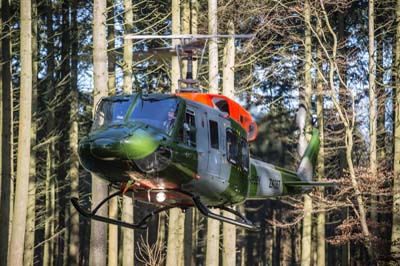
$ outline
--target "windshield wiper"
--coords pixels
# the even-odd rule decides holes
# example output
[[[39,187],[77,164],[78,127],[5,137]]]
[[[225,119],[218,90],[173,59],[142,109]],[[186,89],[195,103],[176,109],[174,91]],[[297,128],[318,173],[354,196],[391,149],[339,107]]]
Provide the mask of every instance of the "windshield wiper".
[[[140,98],[144,101],[155,102],[171,99],[176,97],[174,96],[170,96],[162,98],[148,97],[144,97]]]
[[[112,102],[126,102],[130,100],[130,97],[124,97],[122,98],[104,98],[103,101]]]

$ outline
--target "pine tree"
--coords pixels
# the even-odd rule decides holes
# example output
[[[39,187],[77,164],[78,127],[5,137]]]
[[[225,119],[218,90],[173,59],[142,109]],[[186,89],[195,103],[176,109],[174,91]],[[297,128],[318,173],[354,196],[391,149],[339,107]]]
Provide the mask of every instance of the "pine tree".
[[[30,158],[30,133],[31,123],[32,95],[32,27],[31,0],[22,0],[20,5],[21,27],[20,37],[21,41],[20,51],[21,55],[21,76],[20,99],[19,127],[18,138],[17,175],[12,231],[11,236],[9,258],[9,265],[23,265],[23,256],[25,235],[26,219],[28,199],[29,173],[30,168],[28,163]]]
[[[106,96],[108,92],[107,83],[108,76],[107,71],[107,51],[106,28],[106,0],[94,0],[93,35],[93,65],[94,87],[94,93],[93,110],[94,110],[101,97]],[[106,257],[107,253],[107,224],[95,221],[91,221],[90,251],[90,256],[89,260],[91,265],[101,266],[107,263]],[[108,192],[107,185],[92,173],[92,204],[97,204],[107,196]],[[98,215],[107,216],[107,208],[105,206],[98,211]]]

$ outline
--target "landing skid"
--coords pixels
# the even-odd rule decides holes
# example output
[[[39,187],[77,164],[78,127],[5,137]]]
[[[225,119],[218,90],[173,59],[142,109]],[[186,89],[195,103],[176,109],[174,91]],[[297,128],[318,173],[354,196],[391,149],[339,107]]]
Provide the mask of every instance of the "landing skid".
[[[150,212],[145,216],[137,223],[126,223],[126,222],[102,216],[96,215],[97,212],[101,206],[102,206],[111,199],[117,196],[120,196],[124,194],[124,190],[120,190],[108,196],[95,207],[92,212],[88,211],[81,207],[78,198],[71,198],[71,202],[75,208],[82,216],[98,221],[134,229],[145,229],[148,227],[148,223],[152,217],[159,213],[176,207],[181,208],[184,212],[189,206],[184,205],[182,206],[178,205],[166,206]],[[204,216],[224,222],[243,227],[250,230],[259,232],[260,228],[256,226],[243,215],[239,212],[230,208],[223,206],[219,206],[213,207],[223,210],[227,211],[231,213],[240,218],[240,220],[236,220],[228,217],[211,212],[209,208],[201,201],[199,197],[195,196],[190,193],[184,191],[178,190],[171,190],[180,193],[190,196],[195,206]]]

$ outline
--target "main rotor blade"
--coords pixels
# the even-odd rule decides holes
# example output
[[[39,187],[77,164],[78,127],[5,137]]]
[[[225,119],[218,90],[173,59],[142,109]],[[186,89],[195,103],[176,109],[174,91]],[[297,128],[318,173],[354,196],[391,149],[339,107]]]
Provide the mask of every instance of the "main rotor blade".
[[[128,34],[123,38],[128,39],[140,40],[151,39],[201,39],[222,38],[251,38],[255,37],[255,34],[215,34],[211,35],[193,34],[186,34],[164,35],[142,35]]]

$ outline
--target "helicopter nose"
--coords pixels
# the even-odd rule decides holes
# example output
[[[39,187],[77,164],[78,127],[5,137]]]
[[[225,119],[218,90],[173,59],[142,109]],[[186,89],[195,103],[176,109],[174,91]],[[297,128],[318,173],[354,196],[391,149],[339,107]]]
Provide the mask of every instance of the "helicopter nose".
[[[154,152],[159,146],[159,141],[155,137],[143,130],[137,130],[133,132],[126,137],[118,139],[108,137],[104,137],[98,138],[92,141],[90,147],[91,154],[98,159],[107,160],[121,159],[122,160],[134,160],[143,158]]]
[[[118,158],[120,155],[121,147],[120,142],[111,138],[99,138],[97,139],[92,141],[90,146],[90,150],[93,156],[100,159],[105,160],[110,160]]]

